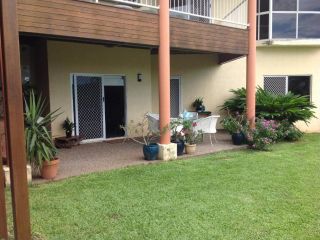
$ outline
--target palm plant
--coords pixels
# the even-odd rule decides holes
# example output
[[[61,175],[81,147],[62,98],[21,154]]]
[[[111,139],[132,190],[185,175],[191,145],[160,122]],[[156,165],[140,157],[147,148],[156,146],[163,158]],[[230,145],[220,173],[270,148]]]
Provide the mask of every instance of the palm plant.
[[[50,130],[49,132],[48,127],[52,121],[53,121],[57,118],[59,109],[47,114],[44,114],[45,104],[45,100],[41,96],[41,95],[37,98],[33,90],[30,91],[29,100],[25,99],[25,130],[26,146],[27,158],[31,165],[34,171],[38,172],[44,161],[49,161],[54,159],[56,155],[57,151],[52,140]]]
[[[282,95],[277,95],[269,92],[259,87],[256,93],[256,117],[271,120],[275,120],[280,121],[287,120],[292,124],[298,121],[303,121],[307,124],[311,118],[315,117],[314,111],[315,105],[311,103],[308,96],[302,96],[296,95],[290,92],[286,94]],[[246,109],[246,88],[239,88],[241,89],[231,90],[234,95],[233,97],[225,101],[221,109],[227,111],[233,114],[243,114]]]
[[[70,122],[69,118],[65,118],[67,119],[64,121],[62,126],[65,131],[66,135],[66,137],[71,137],[72,135],[73,129],[75,128],[75,124],[71,121]]]

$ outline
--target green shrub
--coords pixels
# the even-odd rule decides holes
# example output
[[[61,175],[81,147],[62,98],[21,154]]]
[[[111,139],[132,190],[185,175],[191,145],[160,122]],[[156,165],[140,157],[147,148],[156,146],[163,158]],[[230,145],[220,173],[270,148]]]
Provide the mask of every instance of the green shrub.
[[[284,141],[297,141],[303,136],[303,132],[302,132],[296,127],[292,124],[291,125],[288,121],[284,120],[279,125],[278,130],[277,128],[278,139],[279,141],[283,140]]]
[[[287,120],[291,124],[297,121],[303,121],[307,124],[311,118],[315,117],[313,109],[315,109],[315,105],[310,102],[308,97],[304,96],[294,95],[293,93],[289,93],[284,95],[277,95],[264,90],[259,87],[256,93],[256,117],[271,120],[275,120],[280,121]],[[245,112],[246,106],[246,88],[239,88],[241,89],[231,90],[234,95],[233,97],[225,101],[225,102],[222,106],[222,110],[225,110],[233,114],[241,114]]]

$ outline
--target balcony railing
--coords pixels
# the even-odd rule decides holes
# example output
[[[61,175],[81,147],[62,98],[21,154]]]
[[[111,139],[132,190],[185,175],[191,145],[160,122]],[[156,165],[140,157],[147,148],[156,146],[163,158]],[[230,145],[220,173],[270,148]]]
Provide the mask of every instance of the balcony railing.
[[[247,28],[247,8],[248,0],[170,0],[170,8],[171,16],[206,23],[216,24],[223,25],[240,28]],[[159,0],[92,0],[93,2],[100,3],[110,3],[115,4],[120,7],[131,8],[135,8],[146,11],[154,11],[159,9]]]

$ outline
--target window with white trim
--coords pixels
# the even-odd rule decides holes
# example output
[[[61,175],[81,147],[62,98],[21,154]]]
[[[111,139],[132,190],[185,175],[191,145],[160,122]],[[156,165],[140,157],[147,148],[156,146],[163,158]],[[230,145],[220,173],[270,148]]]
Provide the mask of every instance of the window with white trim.
[[[257,0],[257,40],[272,39],[316,39],[320,38],[320,29],[318,25],[320,21],[320,0]]]
[[[309,76],[264,76],[264,89],[275,94],[286,94],[289,92],[291,92],[297,95],[305,96],[309,96],[310,98],[311,84],[311,77]]]

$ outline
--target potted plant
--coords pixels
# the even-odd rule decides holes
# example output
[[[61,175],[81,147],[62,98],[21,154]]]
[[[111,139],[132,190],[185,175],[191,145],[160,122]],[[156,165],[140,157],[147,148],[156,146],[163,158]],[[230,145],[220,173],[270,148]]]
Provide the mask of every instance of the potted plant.
[[[185,147],[185,143],[183,129],[183,121],[182,117],[177,119],[170,122],[171,136],[171,142],[177,144],[177,155],[179,156],[183,155]]]
[[[160,133],[156,132],[152,132],[148,127],[148,121],[147,114],[145,114],[142,120],[142,121],[135,123],[134,121],[130,121],[130,123],[125,126],[121,125],[120,128],[124,130],[126,134],[126,137],[129,138],[135,142],[140,144],[143,145],[143,149],[144,159],[149,161],[156,160],[157,160],[159,151],[159,147],[157,143],[155,141],[158,137]]]
[[[202,137],[203,133],[204,132],[195,130],[194,127],[196,127],[196,123],[193,122],[189,120],[185,120],[184,122],[183,120],[183,131],[185,134],[186,143],[185,144],[185,148],[186,154],[194,154],[196,150],[196,144],[202,140]]]
[[[233,144],[236,145],[241,145],[246,141],[244,132],[246,131],[247,122],[244,118],[243,115],[232,116],[229,114],[228,116],[224,118],[221,122],[224,129],[231,134]]]
[[[203,97],[199,97],[195,99],[195,100],[192,104],[192,105],[195,109],[197,112],[201,112],[205,111],[205,106],[203,104]]]
[[[69,138],[72,136],[72,133],[75,126],[73,122],[68,119],[70,118],[66,118],[65,121],[64,121],[62,126],[65,131],[66,137]]]
[[[47,114],[44,114],[45,102],[41,96],[36,97],[34,91],[31,90],[28,101],[25,98],[25,128],[26,146],[27,158],[32,168],[33,174],[35,176],[41,175],[44,179],[52,179],[56,176],[58,169],[59,164],[59,160],[56,155],[57,154],[57,150],[54,145],[51,135],[48,129],[48,127],[52,121],[56,119],[58,110],[51,112]]]

